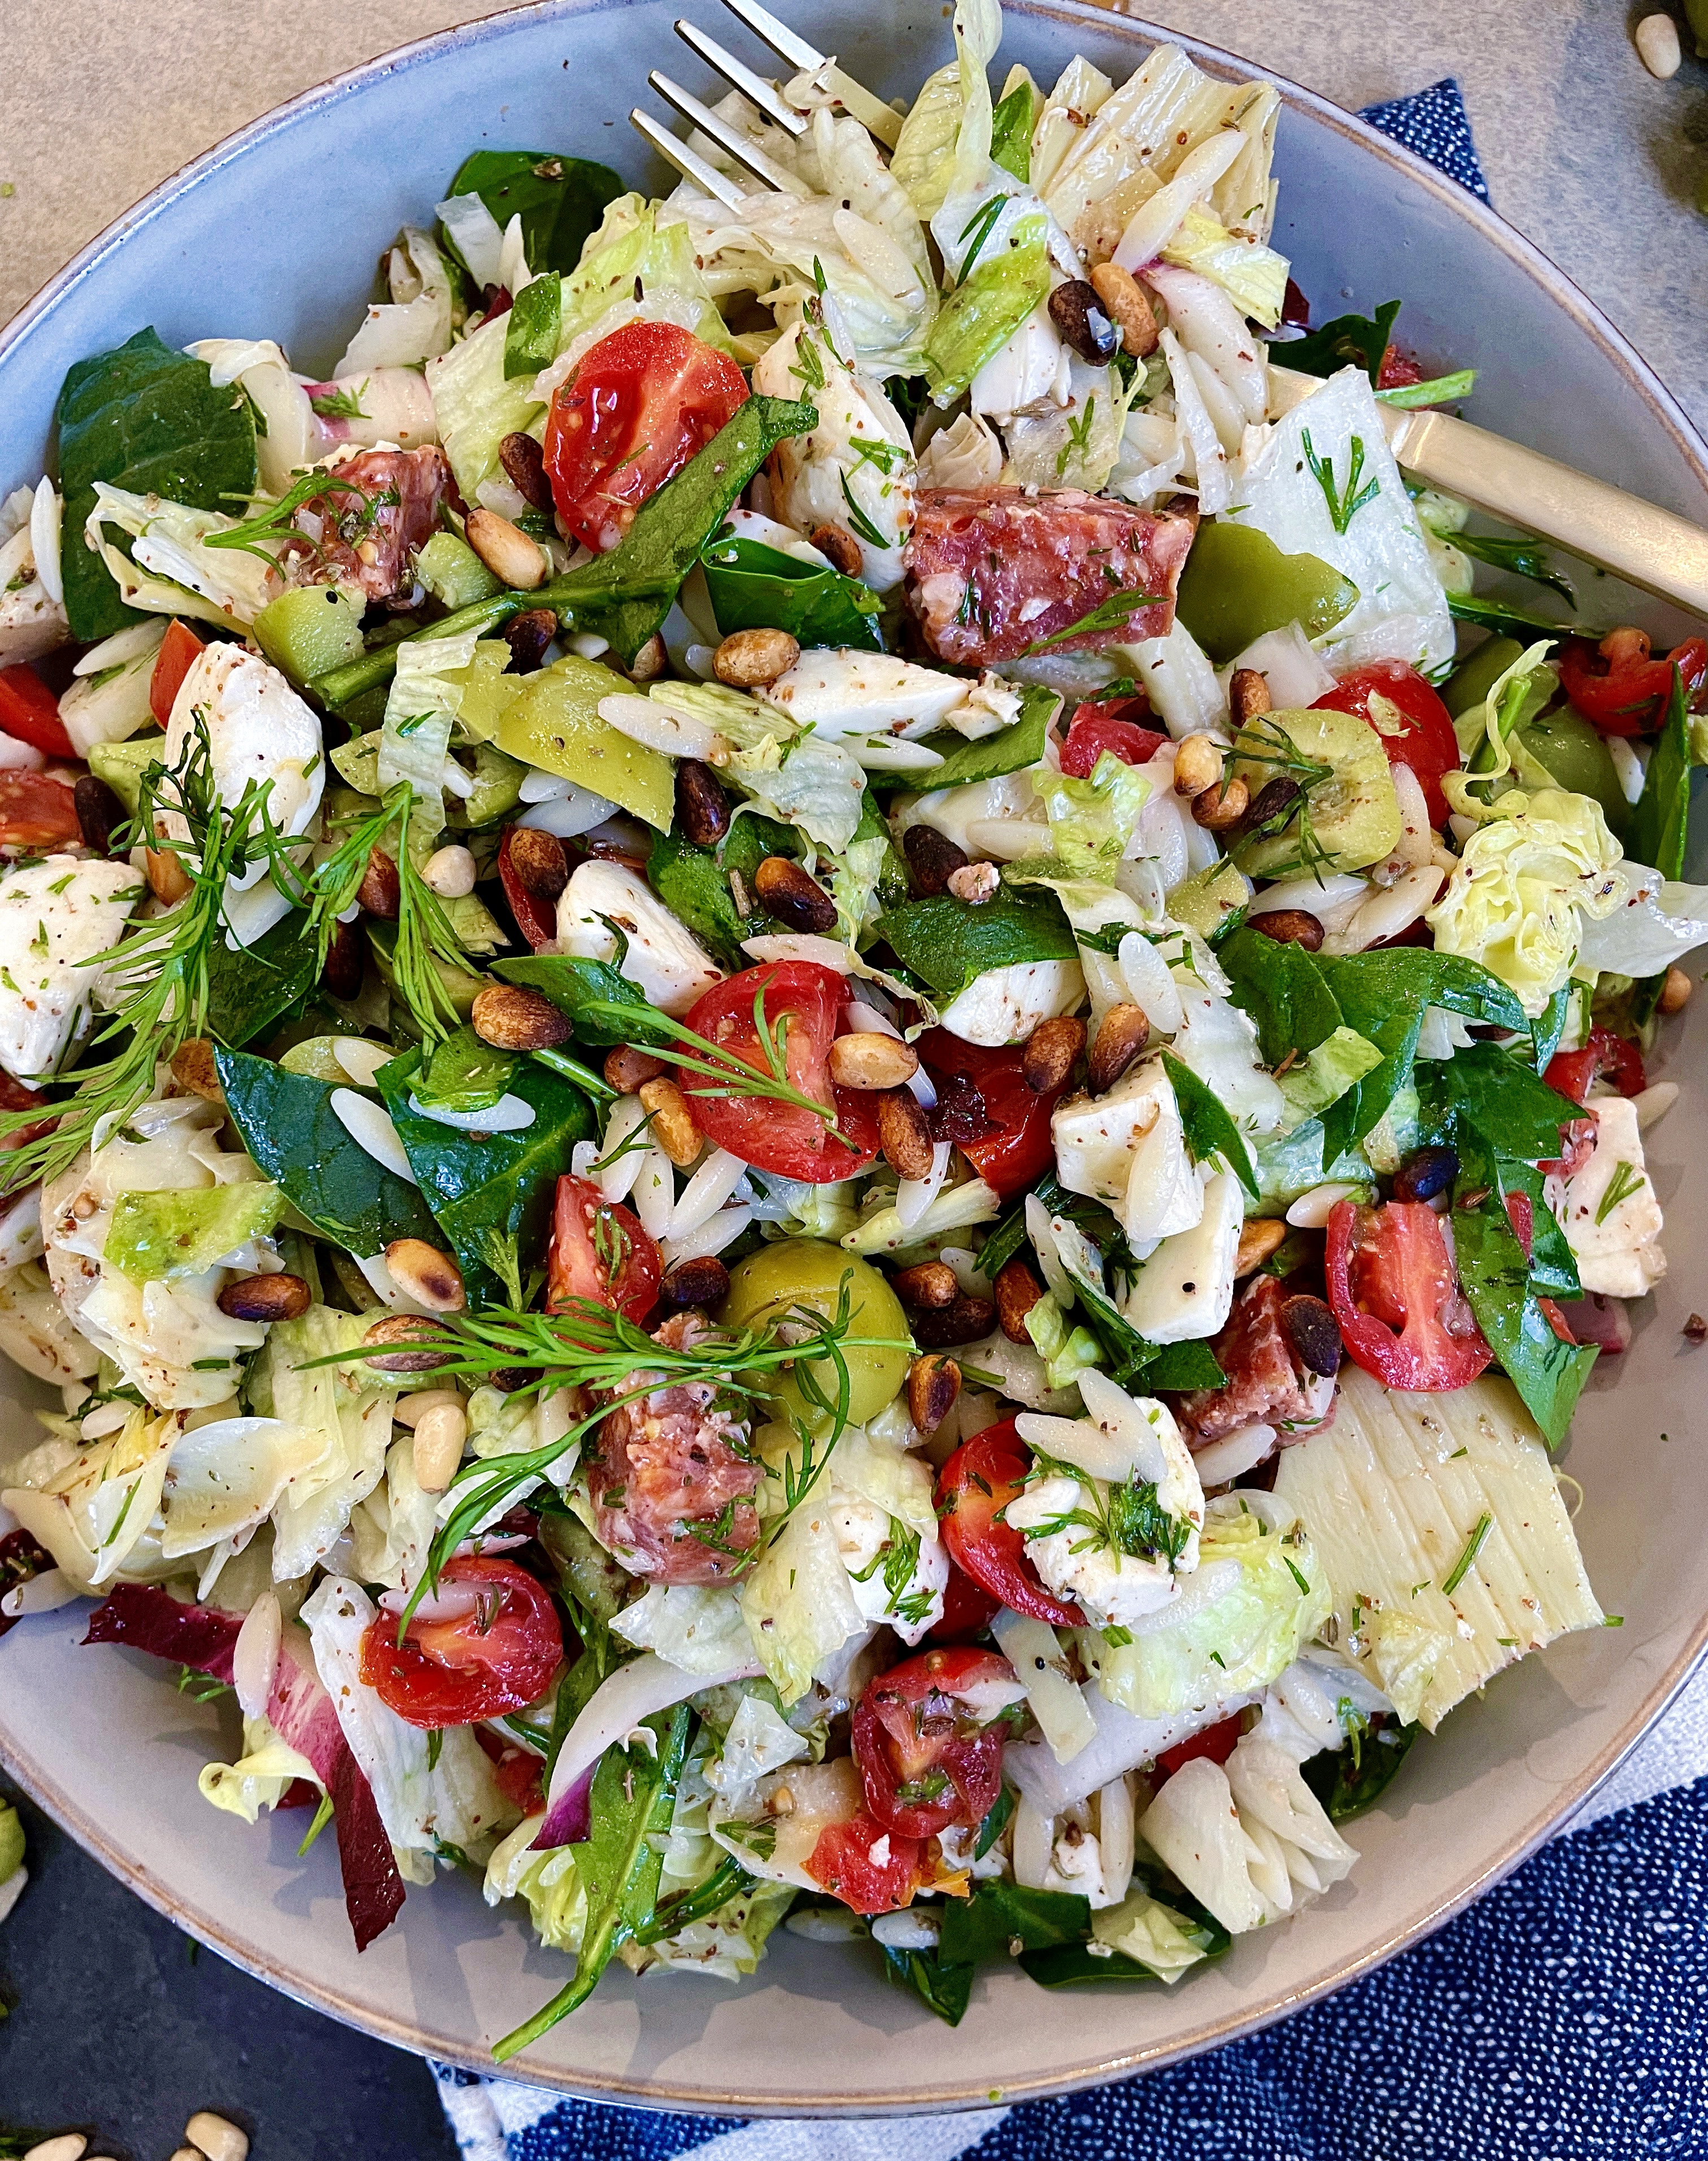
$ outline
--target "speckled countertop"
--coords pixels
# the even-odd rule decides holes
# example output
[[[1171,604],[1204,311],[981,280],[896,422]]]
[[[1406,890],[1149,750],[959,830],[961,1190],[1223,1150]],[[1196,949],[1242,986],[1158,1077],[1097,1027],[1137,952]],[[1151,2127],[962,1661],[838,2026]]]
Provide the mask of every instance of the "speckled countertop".
[[[1690,58],[1672,82],[1653,81],[1636,60],[1629,30],[1640,13],[1607,0],[1439,0],[1432,6],[1376,7],[1352,0],[1154,0],[1129,8],[1236,51],[1351,108],[1409,92],[1450,74],[1461,84],[1495,206],[1597,302],[1708,433],[1708,351],[1700,299],[1708,279],[1708,226],[1690,200],[1708,165],[1708,65]],[[271,1994],[185,1940],[31,1813],[31,1887],[0,1936],[0,1994],[18,2007],[0,2028],[0,2125],[82,2123],[100,2132],[101,2151],[164,2155],[194,2108],[225,2108],[257,2133],[257,2161],[313,2161],[357,2152],[375,2161],[420,2161],[454,2153],[423,2065]],[[0,321],[5,320],[71,255],[164,175],[277,102],[389,48],[492,9],[421,0],[52,0],[8,13],[0,72]]]

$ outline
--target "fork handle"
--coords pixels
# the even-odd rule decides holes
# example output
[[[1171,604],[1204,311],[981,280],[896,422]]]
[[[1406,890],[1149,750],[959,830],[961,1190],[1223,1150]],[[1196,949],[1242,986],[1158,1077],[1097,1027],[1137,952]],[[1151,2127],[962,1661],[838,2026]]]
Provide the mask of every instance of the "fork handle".
[[[1708,616],[1708,534],[1688,520],[1527,448],[1438,411],[1384,409],[1384,421],[1391,450],[1405,469],[1494,517],[1544,539],[1697,616]]]

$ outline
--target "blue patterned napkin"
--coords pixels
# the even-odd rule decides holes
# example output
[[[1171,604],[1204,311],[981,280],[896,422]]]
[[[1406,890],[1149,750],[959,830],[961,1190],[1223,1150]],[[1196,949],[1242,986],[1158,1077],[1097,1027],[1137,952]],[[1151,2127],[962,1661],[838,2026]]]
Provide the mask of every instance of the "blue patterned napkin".
[[[467,2161],[1648,2161],[1708,2155],[1708,1932],[1701,1926],[1708,1844],[1708,1669],[1586,1813],[1579,1824],[1436,1936],[1357,1985],[1259,2034],[1171,2070],[1060,2100],[919,2119],[742,2122],[587,2104],[434,2065],[444,2107]],[[1415,96],[1364,107],[1361,117],[1488,200],[1458,85],[1447,78]]]

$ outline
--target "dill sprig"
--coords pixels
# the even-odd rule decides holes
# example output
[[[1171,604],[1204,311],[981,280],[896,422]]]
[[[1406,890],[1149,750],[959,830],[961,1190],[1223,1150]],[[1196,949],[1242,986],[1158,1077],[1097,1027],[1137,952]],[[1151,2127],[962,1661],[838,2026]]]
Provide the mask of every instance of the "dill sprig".
[[[1298,779],[1306,790],[1333,776],[1333,765],[1311,758],[1300,749],[1282,726],[1264,715],[1248,723],[1237,732],[1232,747],[1234,757],[1247,763],[1272,768],[1279,774]]]
[[[262,857],[280,862],[283,846],[267,814],[271,782],[247,786],[233,810],[221,805],[214,773],[205,715],[198,711],[178,767],[150,766],[142,777],[135,831],[158,851],[175,854],[191,886],[184,898],[167,914],[129,925],[117,945],[80,965],[106,973],[120,999],[91,1048],[117,1043],[111,1056],[79,1070],[70,1095],[55,1105],[0,1115],[0,1142],[42,1122],[44,1108],[56,1120],[51,1130],[22,1140],[5,1154],[6,1190],[56,1176],[75,1161],[100,1127],[118,1125],[153,1092],[157,1065],[169,1060],[185,1040],[207,1034],[210,953],[225,929],[226,884]],[[169,812],[183,818],[188,837],[171,839],[162,830],[161,817]]]
[[[1340,488],[1334,475],[1332,457],[1326,459],[1316,454],[1308,430],[1301,432],[1301,444],[1309,468],[1322,492],[1333,529],[1337,535],[1345,535],[1356,513],[1380,493],[1380,478],[1373,477],[1359,488],[1366,452],[1363,438],[1354,435],[1350,440],[1348,472],[1344,489]]]
[[[1166,1560],[1171,1570],[1184,1552],[1194,1528],[1189,1519],[1175,1517],[1160,1505],[1155,1482],[1141,1481],[1134,1470],[1121,1485],[1108,1485],[1093,1479],[1072,1465],[1035,1451],[1033,1466],[1025,1482],[1051,1476],[1075,1481],[1087,1502],[1028,1528],[1025,1535],[1035,1539],[1078,1528],[1088,1534],[1069,1549],[1072,1554],[1099,1549],[1140,1560]]]

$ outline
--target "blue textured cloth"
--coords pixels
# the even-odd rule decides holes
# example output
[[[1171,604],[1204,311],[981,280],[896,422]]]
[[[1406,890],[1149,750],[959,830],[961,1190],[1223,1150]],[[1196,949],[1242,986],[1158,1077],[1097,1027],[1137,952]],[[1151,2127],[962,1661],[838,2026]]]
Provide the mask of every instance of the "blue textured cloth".
[[[899,2123],[765,2123],[622,2110],[501,2086],[436,2065],[447,2112],[468,2161],[664,2161],[703,2148],[703,2161],[1708,2161],[1708,1932],[1701,1919],[1708,1872],[1708,1778],[1639,1803],[1553,1844],[1441,1934],[1355,1986],[1258,2035],[1173,2069],[1061,2100]],[[1365,107],[1361,116],[1487,201],[1487,193],[1457,85],[1449,78],[1413,96]]]
[[[1467,112],[1457,83],[1450,76],[1412,96],[1368,106],[1361,110],[1361,117],[1437,168],[1486,203],[1489,199],[1488,189],[1478,160]]]

